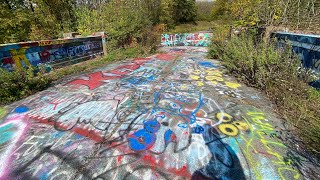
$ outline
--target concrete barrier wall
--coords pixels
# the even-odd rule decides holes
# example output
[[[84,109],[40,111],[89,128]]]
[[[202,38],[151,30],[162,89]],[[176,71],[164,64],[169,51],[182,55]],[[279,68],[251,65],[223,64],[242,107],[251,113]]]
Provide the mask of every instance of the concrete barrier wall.
[[[51,65],[55,67],[64,66],[67,64],[74,63],[92,58],[98,55],[103,54],[103,43],[105,43],[105,39],[104,36],[94,36],[92,37],[79,38],[71,39],[51,40],[47,40],[32,42],[25,42],[21,43],[9,44],[0,45],[0,67],[11,71],[18,68],[23,68],[30,65],[34,66],[38,66],[40,64],[47,64]]]
[[[304,67],[309,68],[315,71],[320,73],[320,36],[318,35],[314,35],[298,34],[281,32],[277,32],[272,34],[272,36],[277,38],[279,45],[281,46],[284,44],[288,44],[292,46],[294,52],[300,55]]]
[[[182,33],[180,34],[162,34],[161,37],[161,45],[166,46],[208,46],[210,42],[212,35],[212,33]]]

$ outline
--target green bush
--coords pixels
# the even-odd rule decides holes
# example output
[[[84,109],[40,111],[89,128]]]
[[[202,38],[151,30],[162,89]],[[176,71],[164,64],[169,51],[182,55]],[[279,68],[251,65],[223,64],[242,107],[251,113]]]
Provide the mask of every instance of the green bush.
[[[295,129],[294,133],[299,137],[310,152],[317,154],[320,147],[320,93],[310,87],[307,83],[312,78],[303,70],[301,71],[299,58],[292,54],[291,48],[278,49],[275,43],[271,42],[258,42],[250,35],[240,35],[242,36],[232,38],[222,43],[213,42],[210,48],[211,54],[219,58],[228,71],[244,82],[248,85],[264,91],[268,96],[277,106],[276,111]],[[302,80],[300,77],[304,77]]]
[[[1,68],[0,69],[0,82],[1,86],[0,93],[0,100],[1,104],[14,101],[25,97],[38,91],[40,91],[46,88],[50,85],[51,81],[50,79],[42,74],[42,72],[36,73],[35,73],[34,69],[30,68],[26,70],[22,70],[11,72],[9,72]]]

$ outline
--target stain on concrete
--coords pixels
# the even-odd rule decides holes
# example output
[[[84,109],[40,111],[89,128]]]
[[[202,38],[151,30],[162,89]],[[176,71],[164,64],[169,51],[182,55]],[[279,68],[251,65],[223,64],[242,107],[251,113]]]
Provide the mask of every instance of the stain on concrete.
[[[163,54],[159,54],[146,58],[138,58],[114,63],[90,73],[68,79],[42,92],[10,105],[11,113],[1,113],[6,114],[6,118],[0,125],[0,156],[5,165],[0,168],[1,179],[199,179],[302,179],[310,177],[309,171],[302,167],[310,167],[311,162],[286,145],[280,138],[286,127],[272,112],[271,104],[260,93],[237,82],[226,74],[224,69],[217,61],[206,58],[207,50],[202,47],[167,47],[162,49]],[[319,172],[317,167],[312,166],[314,172]]]

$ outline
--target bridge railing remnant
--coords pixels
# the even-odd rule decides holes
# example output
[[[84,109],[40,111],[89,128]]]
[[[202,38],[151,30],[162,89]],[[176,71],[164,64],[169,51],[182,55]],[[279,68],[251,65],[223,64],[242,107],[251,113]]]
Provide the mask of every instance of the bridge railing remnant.
[[[272,34],[272,37],[274,37],[278,40],[278,44],[279,46],[283,46],[285,44],[292,46],[292,50],[300,56],[302,63],[304,67],[309,68],[319,73],[320,73],[320,35],[315,35],[299,34],[283,32],[276,32]]]
[[[41,64],[47,64],[54,67],[59,67],[64,66],[68,64],[73,64],[82,61],[87,60],[106,53],[105,46],[106,41],[104,33],[100,33],[93,36],[87,37],[67,39],[48,40],[44,40],[31,42],[25,42],[10,44],[4,44],[0,45],[0,68],[6,69],[10,71],[27,67],[31,65],[36,67]]]
[[[208,46],[211,40],[212,34],[213,33],[181,33],[179,34],[162,34],[161,37],[161,45],[166,46],[204,46],[204,47]]]

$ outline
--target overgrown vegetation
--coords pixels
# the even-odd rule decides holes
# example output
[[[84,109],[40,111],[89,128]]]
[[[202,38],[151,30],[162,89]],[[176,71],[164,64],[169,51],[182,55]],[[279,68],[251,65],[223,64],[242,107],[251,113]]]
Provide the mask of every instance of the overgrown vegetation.
[[[1,86],[0,91],[0,105],[12,102],[28,96],[45,89],[49,87],[52,82],[60,79],[68,75],[92,71],[93,69],[98,68],[111,62],[118,60],[123,60],[129,58],[137,57],[146,55],[150,51],[141,46],[131,47],[132,48],[119,49],[111,51],[107,55],[102,58],[98,58],[69,66],[60,69],[56,69],[51,72],[46,74],[44,68],[40,68],[40,71],[33,68],[26,69],[12,72],[9,72],[1,68],[0,69],[0,82]]]
[[[80,64],[55,70],[48,74],[44,74],[43,70],[36,73],[34,67],[29,67],[29,69],[12,72],[8,72],[0,68],[0,104],[6,103],[18,100],[48,87],[52,81],[57,80],[62,77],[68,75],[81,72],[86,72],[103,65],[114,60],[118,60],[149,53],[154,51],[160,40],[160,34],[164,29],[172,27],[181,23],[194,22],[196,15],[195,1],[191,0],[110,0],[97,1],[76,0],[5,0],[0,6],[0,44],[32,40],[41,40],[62,37],[62,33],[75,31],[80,32],[83,36],[90,35],[94,32],[102,31],[106,32],[107,36],[108,55],[100,59],[87,61]]]
[[[2,25],[0,28],[0,44],[7,43],[32,40],[51,39],[61,37],[63,32],[79,32],[84,35],[88,35],[94,32],[103,31],[107,33],[110,41],[110,47],[114,47],[122,46],[134,43],[145,43],[147,37],[152,31],[152,27],[158,24],[165,24],[166,28],[171,28],[181,23],[194,22],[196,17],[196,8],[194,0],[106,0],[98,1],[76,0],[5,0],[0,6],[0,22]]]
[[[319,32],[320,17],[320,2],[316,0],[282,0],[276,1],[268,0],[264,1],[254,0],[236,0],[230,1],[216,0],[213,7],[212,16],[216,19],[229,22],[222,25],[214,27],[214,34],[210,51],[210,56],[214,58],[221,59],[222,64],[233,74],[248,85],[264,91],[276,106],[276,110],[280,116],[284,118],[292,127],[295,127],[293,132],[300,145],[308,151],[319,157],[320,141],[320,92],[310,87],[307,83],[314,79],[308,70],[301,68],[300,59],[292,54],[290,47],[283,49],[277,49],[275,42],[269,41],[269,31],[285,29],[295,32]],[[260,29],[265,29],[265,32],[259,31]]]
[[[320,92],[313,89],[307,84],[312,78],[305,70],[301,70],[301,66],[299,58],[293,54],[289,47],[285,49],[277,49],[275,42],[271,42],[257,41],[251,33],[247,33],[232,38],[224,42],[215,41],[211,46],[210,56],[221,59],[222,64],[227,68],[229,72],[237,77],[248,85],[259,89],[265,92],[270,99],[276,104],[277,112],[293,126],[296,127],[296,132],[303,141],[308,150],[316,154],[319,154],[320,144]]]
[[[214,22],[201,21],[197,21],[193,23],[189,23],[177,25],[173,28],[163,32],[169,34],[182,33],[193,33],[201,31],[211,31],[212,29],[212,27],[214,27],[216,23]]]
[[[201,1],[197,1],[199,2],[196,2],[197,15],[196,20],[199,21],[212,21],[213,19],[212,14],[212,10],[214,6],[214,2]]]
[[[230,25],[237,26],[263,27],[272,26],[279,26],[286,27],[293,30],[300,30],[319,31],[320,20],[319,15],[320,17],[320,1],[316,0],[280,0],[276,1],[272,0],[234,0],[230,1],[220,0],[215,0],[213,8],[212,15],[214,18],[225,19],[232,19],[233,23]]]

